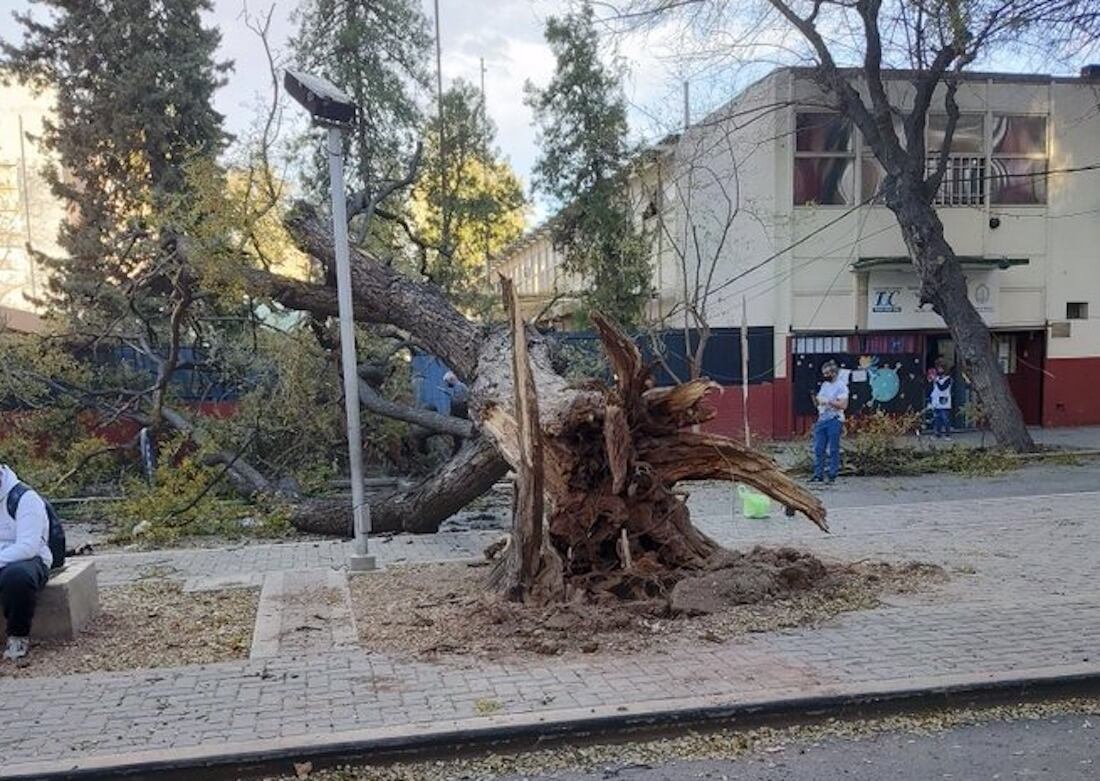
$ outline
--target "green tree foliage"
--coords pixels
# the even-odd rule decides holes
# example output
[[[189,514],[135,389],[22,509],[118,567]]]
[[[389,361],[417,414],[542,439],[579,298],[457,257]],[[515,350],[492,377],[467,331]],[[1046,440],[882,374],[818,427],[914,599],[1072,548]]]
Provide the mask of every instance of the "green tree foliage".
[[[348,137],[348,189],[377,192],[386,181],[400,178],[416,140],[421,114],[416,102],[416,90],[426,88],[430,39],[426,20],[416,0],[307,0],[298,11],[299,32],[294,41],[295,63],[305,71],[322,75],[346,91],[361,108],[360,120]],[[316,189],[327,193],[328,174],[327,159],[319,152],[312,182]]]
[[[210,0],[35,0],[43,13],[16,15],[24,34],[21,45],[3,44],[2,66],[18,80],[57,93],[56,120],[47,122],[40,142],[61,164],[49,174],[53,191],[70,205],[72,217],[62,228],[59,242],[66,256],[50,259],[52,303],[80,330],[100,331],[120,319],[155,321],[172,286],[163,282],[174,274],[174,230],[162,218],[167,204],[185,195],[184,161],[197,156],[218,154],[226,142],[221,116],[212,107],[212,98],[230,65],[213,61],[220,37],[218,31],[203,26],[201,15],[212,10]],[[136,285],[146,294],[134,295]]]
[[[563,253],[566,270],[580,274],[586,282],[583,298],[587,307],[610,315],[629,327],[641,321],[650,290],[649,239],[635,225],[625,174],[632,156],[627,140],[626,108],[619,74],[600,60],[600,39],[594,25],[591,5],[586,2],[575,13],[548,19],[545,36],[556,58],[556,73],[547,88],[540,90],[528,84],[527,102],[533,109],[539,130],[541,155],[535,166],[535,187],[562,203],[562,208],[552,227],[553,244]]]
[[[442,111],[444,154],[440,155],[440,117],[436,115],[426,129],[425,156],[421,175],[412,193],[411,212],[423,245],[421,249],[421,268],[432,279],[450,293],[458,303],[472,307],[486,288],[487,259],[520,236],[523,230],[526,204],[520,181],[511,167],[494,146],[495,128],[486,115],[481,94],[472,84],[459,80],[444,94]]]

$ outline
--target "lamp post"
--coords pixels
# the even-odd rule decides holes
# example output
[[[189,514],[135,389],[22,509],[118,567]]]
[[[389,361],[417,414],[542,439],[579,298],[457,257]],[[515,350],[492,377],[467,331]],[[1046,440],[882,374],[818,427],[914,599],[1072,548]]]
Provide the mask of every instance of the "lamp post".
[[[370,511],[365,499],[363,474],[359,395],[346,208],[346,196],[343,179],[343,130],[355,122],[358,108],[352,99],[325,79],[288,69],[285,74],[284,85],[290,95],[309,111],[315,125],[327,128],[327,151],[330,172],[333,228],[341,349],[341,359],[344,390],[352,500],[354,540],[349,566],[352,571],[367,571],[375,568],[375,560],[369,553]]]

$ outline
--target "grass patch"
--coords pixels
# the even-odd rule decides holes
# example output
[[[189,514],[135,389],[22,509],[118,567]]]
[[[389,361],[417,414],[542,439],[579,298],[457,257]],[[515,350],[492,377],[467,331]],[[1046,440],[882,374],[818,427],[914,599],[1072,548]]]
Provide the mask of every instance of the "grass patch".
[[[911,476],[939,473],[953,473],[965,476],[984,477],[1018,469],[1024,462],[1012,452],[994,447],[969,447],[961,445],[937,445],[917,446],[903,444],[922,424],[918,413],[895,415],[880,412],[851,419],[847,422],[842,449],[841,474],[851,476]],[[791,469],[795,474],[811,474],[813,467],[812,446],[807,445]]]

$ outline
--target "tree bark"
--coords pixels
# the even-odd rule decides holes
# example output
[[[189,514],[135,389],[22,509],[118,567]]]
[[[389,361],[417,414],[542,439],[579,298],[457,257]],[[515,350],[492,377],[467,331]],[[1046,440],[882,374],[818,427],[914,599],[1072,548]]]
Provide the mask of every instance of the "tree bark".
[[[444,521],[487,492],[508,473],[508,465],[499,455],[494,445],[484,438],[476,437],[467,441],[457,455],[431,475],[408,489],[399,489],[369,499],[373,533],[406,532],[420,534],[435,533]],[[291,524],[301,532],[350,537],[352,529],[351,503],[347,498],[308,500],[292,507]]]
[[[461,379],[466,381],[473,376],[483,338],[482,330],[453,307],[442,290],[433,284],[418,282],[369,256],[357,248],[351,247],[352,288],[356,304],[356,318],[362,321],[391,324],[409,333],[417,343],[427,346]],[[331,268],[335,262],[332,243],[331,223],[321,218],[313,208],[299,201],[286,217],[286,226],[300,248]],[[301,295],[304,291],[300,288],[293,292]]]
[[[434,432],[464,439],[472,437],[475,432],[472,422],[466,419],[444,415],[431,410],[415,408],[386,399],[377,392],[365,380],[360,380],[360,403],[363,408],[385,417],[410,423]]]
[[[513,601],[532,600],[542,602],[560,599],[565,591],[560,557],[544,540],[544,459],[543,436],[540,426],[538,397],[527,349],[527,334],[515,289],[510,279],[502,278],[501,283],[505,307],[510,321],[513,386],[513,406],[515,414],[518,461],[516,476],[512,534],[503,555],[499,557],[490,579],[491,584]]]
[[[413,281],[361,253],[352,254],[353,291],[358,317],[398,326],[438,356],[471,385],[471,408],[484,437],[467,444],[467,453],[480,446],[492,447],[526,481],[538,478],[532,443],[541,439],[543,454],[542,482],[549,509],[547,530],[542,547],[543,572],[561,577],[562,588],[512,590],[533,601],[576,597],[598,601],[662,596],[684,574],[707,567],[719,546],[693,526],[683,497],[675,492],[676,481],[703,477],[744,481],[825,527],[825,509],[818,500],[787,477],[771,459],[723,437],[683,434],[679,430],[707,421],[715,413],[704,403],[711,384],[703,380],[657,390],[636,346],[613,323],[597,315],[594,319],[617,379],[612,387],[575,388],[554,371],[546,342],[513,320],[513,329],[487,332],[459,315],[435,286]],[[302,249],[324,260],[331,257],[330,231],[307,207],[297,207],[287,225]],[[267,289],[288,307],[309,301],[314,312],[334,314],[336,298],[322,288],[267,279]],[[465,478],[470,466],[450,465],[449,479],[432,482],[440,489],[435,506],[457,509],[485,490]],[[533,490],[525,498],[525,535],[513,543],[531,550],[538,493]],[[482,452],[484,469],[504,467]],[[349,528],[338,512],[330,528]],[[251,272],[260,283],[263,272]],[[422,503],[411,508],[420,514]]]
[[[990,427],[999,444],[1016,452],[1034,451],[1034,443],[997,358],[989,329],[969,299],[965,276],[954,250],[946,240],[943,225],[936,211],[924,195],[924,182],[903,179],[894,190],[887,190],[887,204],[895,214],[921,283],[921,303],[930,303],[947,325],[978,397],[988,416]]]

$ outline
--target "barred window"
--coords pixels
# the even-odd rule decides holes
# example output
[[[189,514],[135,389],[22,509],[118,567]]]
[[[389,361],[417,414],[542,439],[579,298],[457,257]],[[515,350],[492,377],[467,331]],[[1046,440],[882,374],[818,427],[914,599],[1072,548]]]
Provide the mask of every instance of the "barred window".
[[[933,203],[939,206],[968,206],[985,205],[987,187],[986,162],[984,137],[985,117],[979,114],[964,114],[959,117],[955,126],[941,184]],[[930,177],[938,168],[947,130],[948,118],[946,114],[930,114],[926,133],[927,163],[927,173]]]

